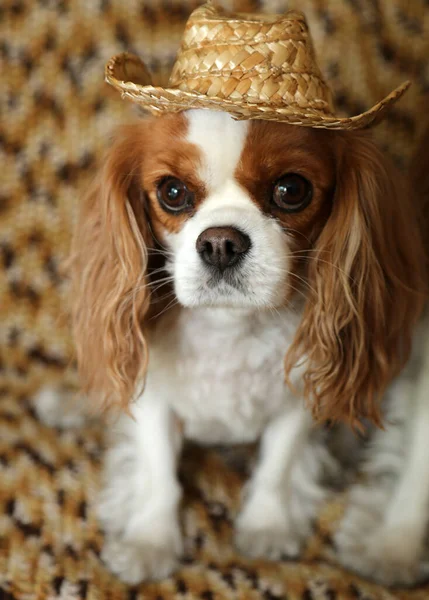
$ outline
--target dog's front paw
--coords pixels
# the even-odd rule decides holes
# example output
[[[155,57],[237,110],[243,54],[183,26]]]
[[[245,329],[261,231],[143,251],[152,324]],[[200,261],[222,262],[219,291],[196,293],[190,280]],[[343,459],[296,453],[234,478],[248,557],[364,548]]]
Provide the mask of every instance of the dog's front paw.
[[[161,579],[170,575],[175,569],[182,552],[182,538],[179,525],[178,512],[180,490],[168,490],[165,497],[152,496],[149,491],[141,497],[131,483],[129,476],[127,481],[127,470],[123,469],[110,478],[110,485],[104,489],[100,497],[97,511],[99,520],[105,533],[105,541],[102,552],[102,557],[107,567],[123,581],[133,585],[149,579]]]
[[[177,567],[182,551],[182,540],[179,528],[176,523],[163,523],[154,521],[142,530],[134,530],[131,535],[120,536],[113,534],[107,534],[102,552],[102,558],[108,568],[124,582],[131,585],[135,585],[146,580],[157,580],[165,578],[171,575]]]
[[[136,544],[113,537],[106,539],[102,553],[102,558],[109,570],[116,575],[124,582],[131,585],[135,585],[146,580],[157,580],[165,578],[171,575],[177,567],[179,558],[181,551],[181,544],[176,540],[172,543],[167,545],[163,540],[158,545],[152,542]]]
[[[240,552],[251,557],[260,557],[275,560],[287,557],[297,557],[301,550],[305,536],[300,535],[291,525],[286,506],[281,502],[281,497],[275,494],[262,491],[258,491],[249,496],[236,520],[235,537],[235,543]]]
[[[374,504],[355,503],[350,506],[334,538],[338,559],[346,568],[381,584],[389,586],[409,586],[424,580],[429,576],[429,564],[422,558],[424,546],[422,533],[420,525],[409,522],[390,524],[383,522],[382,514]]]

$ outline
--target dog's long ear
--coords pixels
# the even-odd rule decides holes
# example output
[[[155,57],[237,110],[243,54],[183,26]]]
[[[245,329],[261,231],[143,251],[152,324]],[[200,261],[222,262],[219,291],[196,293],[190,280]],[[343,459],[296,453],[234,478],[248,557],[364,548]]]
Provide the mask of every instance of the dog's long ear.
[[[337,139],[337,183],[331,215],[316,244],[315,257],[308,265],[309,286],[315,291],[308,299],[301,324],[286,360],[286,375],[298,362],[305,363],[305,395],[318,419],[347,420],[356,425],[362,417],[381,425],[379,401],[388,383],[398,372],[408,358],[413,328],[422,310],[425,287],[423,249],[412,198],[400,176],[366,136],[359,134],[340,134]]]
[[[85,391],[93,394],[105,404],[119,404],[126,408],[135,392],[136,384],[144,380],[148,356],[143,324],[150,305],[147,283],[148,273],[148,249],[153,243],[143,203],[140,179],[143,158],[146,151],[145,126],[145,122],[123,127],[117,132],[98,174],[82,204],[72,245],[72,254],[70,262],[73,296],[73,326],[76,345],[78,366]]]
[[[429,231],[429,156],[427,150],[429,146],[429,123],[426,123],[422,135],[411,159],[409,173],[409,177],[413,192],[413,198],[419,210],[419,218],[420,228],[423,232],[423,240],[425,245],[426,257],[427,278],[429,281],[429,237],[427,234]]]

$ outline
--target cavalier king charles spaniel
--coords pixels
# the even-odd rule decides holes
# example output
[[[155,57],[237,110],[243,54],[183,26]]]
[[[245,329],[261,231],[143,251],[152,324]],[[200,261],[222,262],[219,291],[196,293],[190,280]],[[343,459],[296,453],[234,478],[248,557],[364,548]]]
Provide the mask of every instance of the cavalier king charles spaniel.
[[[346,421],[356,427],[362,419],[380,426],[386,407],[405,406],[410,384],[406,374],[393,382],[409,358],[414,327],[422,309],[423,252],[413,202],[398,174],[365,133],[323,130],[264,121],[237,121],[225,112],[194,110],[142,120],[118,129],[103,164],[82,206],[72,250],[73,318],[78,363],[84,389],[104,405],[123,409],[112,428],[98,513],[106,535],[103,557],[111,570],[127,583],[168,576],[177,565],[183,551],[178,511],[182,492],[175,472],[184,437],[205,444],[234,444],[261,441],[259,461],[249,482],[235,524],[235,543],[240,551],[253,557],[279,558],[298,555],[326,493],[322,479],[336,464],[327,448],[325,428],[314,426],[315,421]],[[386,509],[387,499],[357,487],[336,540],[342,562],[367,574],[375,553],[365,555],[369,534],[380,541],[380,518],[368,533],[365,508],[369,496],[380,509]],[[369,462],[380,466],[380,455],[394,457],[394,449],[373,445]],[[377,433],[380,439],[396,440],[394,433]],[[39,403],[53,408],[46,391]]]

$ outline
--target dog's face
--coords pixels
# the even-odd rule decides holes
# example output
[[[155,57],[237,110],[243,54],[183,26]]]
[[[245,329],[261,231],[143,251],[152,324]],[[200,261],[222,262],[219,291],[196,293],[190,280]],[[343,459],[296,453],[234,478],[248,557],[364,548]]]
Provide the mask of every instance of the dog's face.
[[[280,307],[289,301],[292,291],[300,287],[299,265],[329,216],[335,184],[335,161],[332,135],[328,132],[266,122],[235,121],[226,113],[197,110],[154,121],[152,125],[150,154],[142,161],[142,179],[145,194],[149,201],[152,226],[157,238],[170,253],[167,268],[174,278],[174,287],[178,301],[186,306]]]
[[[146,330],[156,316],[169,309],[170,301],[158,286],[173,282],[173,301],[188,307],[203,306],[243,307],[260,310],[288,305],[295,292],[303,301],[301,319],[292,345],[285,353],[286,376],[297,363],[304,365],[304,396],[311,401],[318,418],[349,419],[365,416],[379,422],[378,397],[407,358],[413,326],[420,313],[424,296],[419,292],[425,272],[424,252],[415,218],[416,207],[400,177],[364,133],[327,131],[269,122],[237,122],[223,112],[192,111],[144,120],[120,129],[108,151],[104,165],[84,201],[74,239],[72,269],[75,301],[73,315],[78,361],[86,390],[126,406],[135,391],[136,381],[144,379],[149,356]]]

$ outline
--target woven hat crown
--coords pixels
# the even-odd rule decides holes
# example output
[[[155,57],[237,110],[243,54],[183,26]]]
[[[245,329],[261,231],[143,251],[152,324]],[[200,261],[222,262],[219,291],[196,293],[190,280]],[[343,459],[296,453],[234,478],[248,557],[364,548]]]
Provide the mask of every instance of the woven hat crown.
[[[372,125],[380,121],[390,106],[397,102],[409,87],[409,82],[404,83],[375,105],[362,114],[346,117],[335,116],[330,89],[324,81],[317,63],[311,38],[304,15],[296,11],[289,11],[283,16],[228,14],[209,3],[195,10],[191,15],[186,26],[181,46],[167,88],[152,85],[150,75],[144,63],[136,56],[126,53],[113,57],[106,66],[106,81],[119,90],[121,94],[155,115],[194,109],[208,109],[228,112],[236,119],[258,119],[278,121],[296,125],[332,129],[358,129]]]
[[[222,14],[210,4],[201,7],[193,12],[187,23],[180,51],[169,81],[169,87],[227,100],[239,101],[244,100],[248,103],[269,104],[274,107],[288,105],[332,115],[332,100],[330,90],[323,80],[315,55],[306,20],[300,12],[290,11],[281,17],[277,16],[237,15],[235,19]]]

